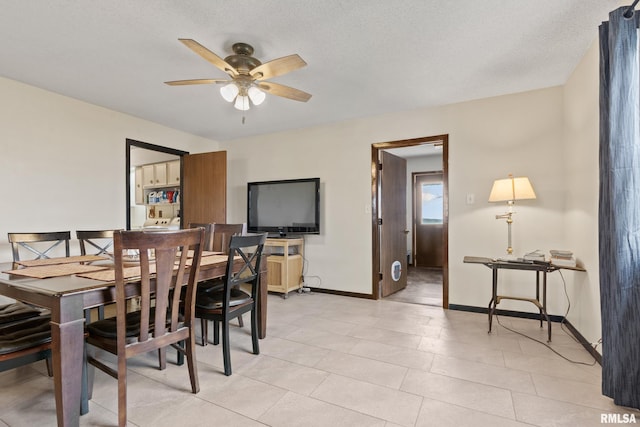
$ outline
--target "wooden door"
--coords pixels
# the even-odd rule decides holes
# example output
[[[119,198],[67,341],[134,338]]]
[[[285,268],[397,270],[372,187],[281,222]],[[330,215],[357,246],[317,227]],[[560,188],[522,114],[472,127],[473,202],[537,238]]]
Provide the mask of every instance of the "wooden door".
[[[182,181],[182,225],[185,229],[191,223],[226,223],[226,168],[227,160],[226,151],[220,151],[183,156]]]
[[[431,173],[417,173],[413,175],[413,194],[414,204],[413,227],[414,233],[413,256],[414,266],[421,267],[442,268],[444,247],[443,234],[443,176],[441,172],[433,172]]]
[[[379,209],[379,217],[382,222],[380,226],[380,256],[381,280],[380,284],[381,296],[385,297],[406,287],[407,281],[407,245],[406,210],[406,160],[381,150],[380,192]]]

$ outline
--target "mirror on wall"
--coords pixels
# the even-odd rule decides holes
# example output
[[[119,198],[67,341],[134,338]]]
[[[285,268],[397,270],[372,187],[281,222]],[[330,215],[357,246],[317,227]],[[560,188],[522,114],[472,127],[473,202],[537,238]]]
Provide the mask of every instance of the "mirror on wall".
[[[182,191],[182,156],[189,153],[183,151],[133,140],[127,138],[126,157],[126,187],[127,229],[132,230],[145,228],[152,229],[176,229],[181,228],[180,214],[182,205],[180,195]]]

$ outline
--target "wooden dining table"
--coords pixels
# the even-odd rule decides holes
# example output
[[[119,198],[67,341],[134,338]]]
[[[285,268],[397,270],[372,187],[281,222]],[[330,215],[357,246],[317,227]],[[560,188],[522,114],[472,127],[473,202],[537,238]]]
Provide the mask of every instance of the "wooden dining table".
[[[52,359],[57,421],[58,426],[79,426],[82,378],[82,370],[77,368],[83,364],[84,343],[85,309],[99,307],[115,301],[116,293],[114,279],[98,280],[84,276],[91,276],[91,272],[73,274],[55,273],[60,275],[53,277],[38,278],[37,269],[32,276],[6,273],[21,268],[34,268],[27,266],[20,266],[9,262],[0,264],[0,294],[15,299],[49,309],[51,313]],[[227,265],[227,256],[218,255],[214,258],[202,257],[198,282],[224,277]],[[257,302],[259,337],[263,339],[266,335],[267,296],[267,261],[263,259],[260,274],[261,285]],[[127,296],[133,298],[140,294],[140,279],[130,278],[125,285]],[[236,271],[245,263],[239,259],[233,262]]]

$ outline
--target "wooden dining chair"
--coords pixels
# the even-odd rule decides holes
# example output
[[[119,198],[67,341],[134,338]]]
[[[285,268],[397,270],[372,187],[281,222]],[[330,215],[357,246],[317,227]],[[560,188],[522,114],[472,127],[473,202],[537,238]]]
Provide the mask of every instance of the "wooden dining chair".
[[[230,240],[232,236],[241,234],[243,230],[243,224],[233,224],[213,223],[211,232],[212,234],[212,251],[228,253]]]
[[[221,323],[222,331],[224,372],[228,377],[231,373],[229,321],[247,312],[251,312],[251,333],[253,350],[253,354],[259,354],[257,315],[257,301],[260,283],[260,268],[263,249],[266,239],[266,234],[253,234],[244,236],[238,235],[232,236],[229,243],[229,250],[226,274],[222,289],[218,289],[208,292],[197,292],[195,304],[195,317],[202,319],[214,321],[214,344],[219,344],[219,327]],[[235,257],[240,257],[242,261],[240,269],[234,266]],[[244,285],[248,287],[248,292],[239,286]]]
[[[13,261],[16,262],[22,260],[20,254],[28,252],[31,256],[30,259],[45,259],[50,258],[54,249],[60,245],[64,245],[65,251],[64,256],[70,257],[70,250],[69,243],[71,234],[70,231],[63,231],[61,232],[47,232],[25,233],[8,233],[8,240],[12,248]]]
[[[202,229],[157,232],[133,231],[114,231],[114,244],[116,300],[116,317],[97,321],[87,325],[89,347],[101,348],[117,356],[117,367],[113,368],[97,358],[94,352],[88,352],[87,362],[118,380],[118,421],[120,426],[125,426],[127,421],[127,359],[156,349],[162,358],[160,369],[165,366],[164,350],[168,345],[175,348],[186,357],[192,392],[198,394],[199,388],[195,350],[194,308],[195,300],[195,287],[198,279],[204,233]],[[123,256],[124,250],[137,250],[140,255],[140,310],[127,313],[126,308],[127,293],[125,287],[127,281]],[[189,250],[193,250],[193,258],[189,258]],[[181,305],[181,293],[184,297]]]
[[[189,227],[205,227],[206,234],[208,234],[207,240],[209,249],[204,249],[206,250],[228,254],[229,250],[229,243],[232,236],[241,234],[243,230],[243,224],[236,224],[214,223],[205,224],[199,223],[192,223]],[[198,286],[198,292],[210,292],[214,290],[222,289],[224,282],[223,278],[201,282]],[[205,319],[201,319],[201,346],[207,346],[208,326],[209,322]],[[242,314],[237,317],[240,328],[244,326]]]
[[[203,251],[214,251],[213,246],[212,223],[190,223],[187,228],[204,228],[205,234],[203,245]]]

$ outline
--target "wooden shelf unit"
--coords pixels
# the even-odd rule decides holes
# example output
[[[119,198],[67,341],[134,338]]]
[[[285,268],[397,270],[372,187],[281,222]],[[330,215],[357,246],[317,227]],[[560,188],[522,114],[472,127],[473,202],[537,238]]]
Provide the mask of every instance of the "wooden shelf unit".
[[[267,254],[267,263],[268,267],[267,278],[268,292],[282,293],[283,298],[287,298],[289,292],[300,289],[303,285],[302,274],[304,258],[304,238],[268,238],[265,245],[265,254]]]

